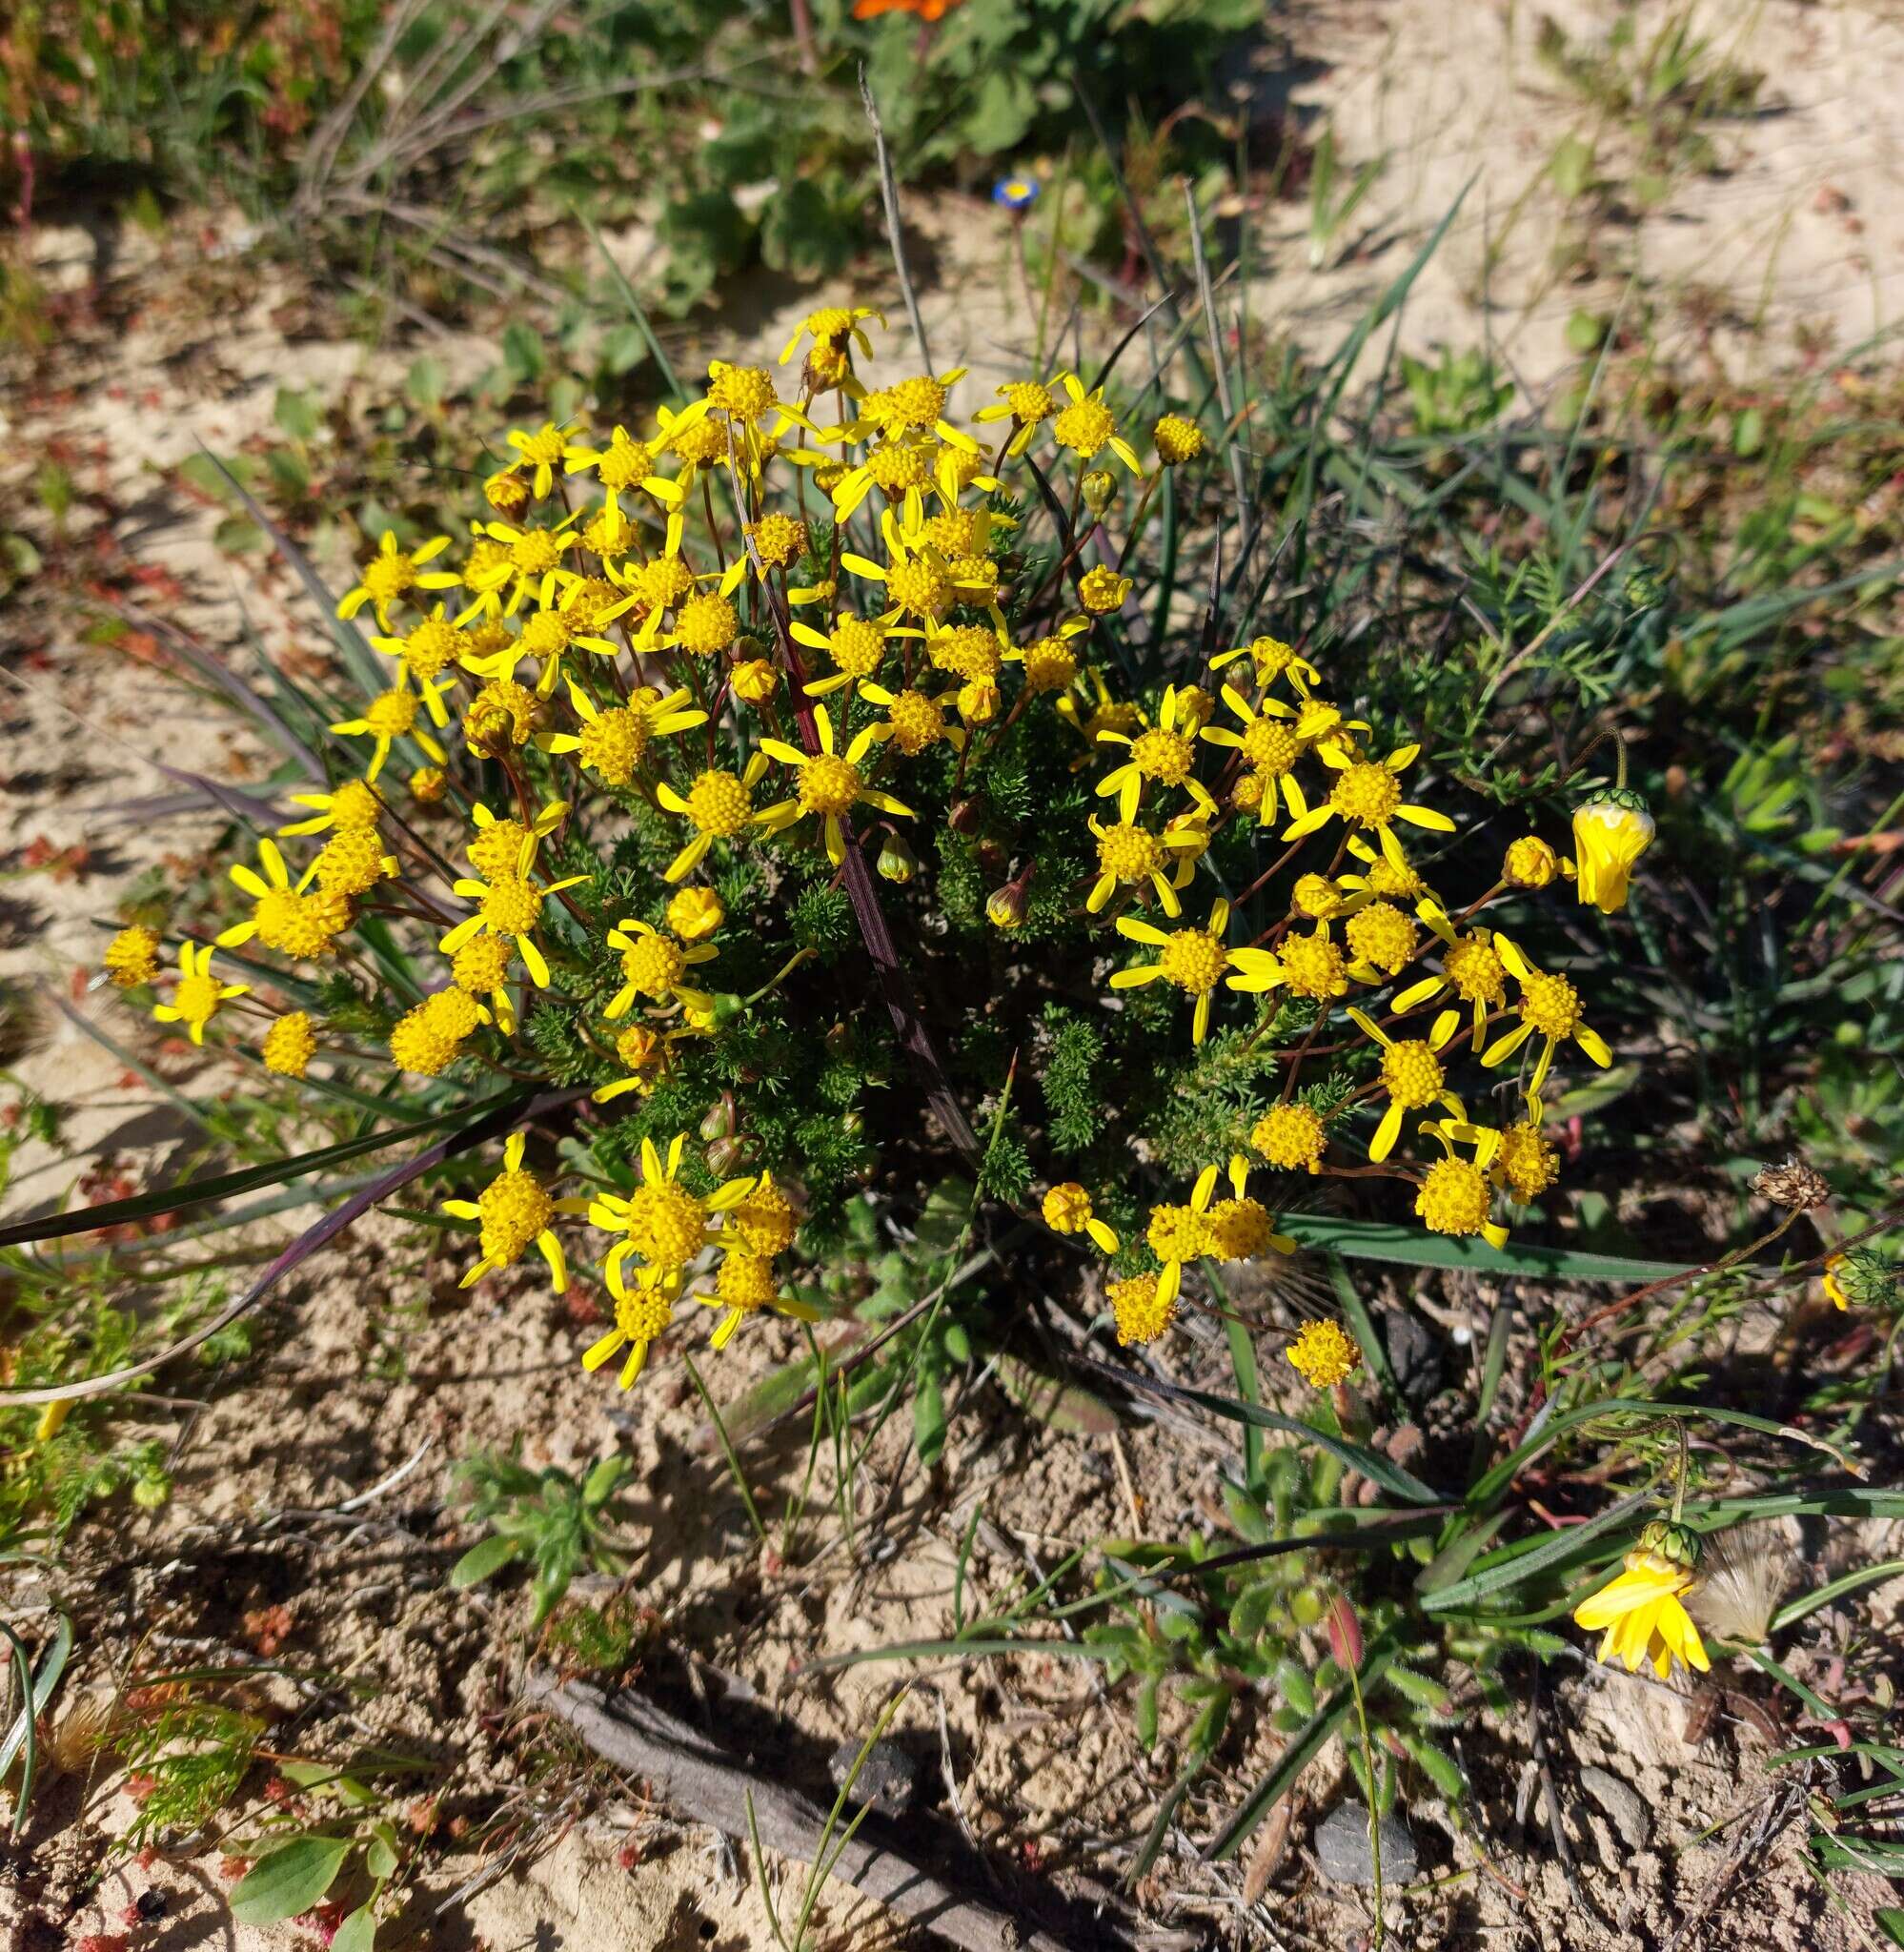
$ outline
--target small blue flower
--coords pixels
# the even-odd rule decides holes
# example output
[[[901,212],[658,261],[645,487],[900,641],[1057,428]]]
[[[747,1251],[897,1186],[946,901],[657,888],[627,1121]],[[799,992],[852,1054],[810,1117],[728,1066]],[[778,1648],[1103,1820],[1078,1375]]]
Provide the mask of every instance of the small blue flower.
[[[995,185],[992,194],[994,203],[1012,211],[1025,211],[1036,201],[1041,193],[1042,186],[1035,178],[1013,175],[1000,179]]]

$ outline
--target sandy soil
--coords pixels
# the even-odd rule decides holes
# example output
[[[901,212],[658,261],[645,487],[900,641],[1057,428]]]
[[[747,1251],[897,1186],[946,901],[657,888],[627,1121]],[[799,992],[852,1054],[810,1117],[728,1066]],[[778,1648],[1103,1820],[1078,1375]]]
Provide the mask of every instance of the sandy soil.
[[[579,1372],[592,1307],[510,1277],[459,1295],[454,1263],[380,1220],[319,1261],[271,1308],[258,1354],[232,1377],[188,1376],[136,1413],[172,1445],[177,1491],[163,1510],[83,1531],[61,1592],[83,1595],[81,1650],[68,1696],[111,1691],[134,1645],[172,1665],[260,1661],[253,1615],[289,1608],[288,1660],[340,1679],[301,1689],[261,1679],[255,1700],[286,1754],[329,1754],[369,1740],[439,1764],[426,1870],[407,1922],[430,1945],[735,1952],[768,1942],[749,1854],[607,1779],[517,1710],[524,1599],[507,1585],[452,1596],[443,1575],[470,1540],[448,1499],[455,1457],[520,1441],[528,1462],[577,1466],[621,1445],[636,1462],[631,1590],[660,1622],[648,1679],[680,1704],[707,1695],[707,1665],[735,1677],[793,1731],[779,1764],[824,1799],[824,1751],[868,1732],[898,1676],[889,1664],[814,1674],[810,1659],[948,1632],[958,1539],[982,1502],[971,1576],[987,1596],[1104,1533],[1223,1530],[1213,1484],[1225,1447],[1177,1423],[1063,1434],[1028,1421],[992,1381],[968,1381],[942,1466],[922,1473],[901,1431],[881,1439],[855,1488],[856,1540],[845,1540],[824,1460],[800,1537],[760,1550],[684,1379],[658,1374],[632,1404]],[[1348,163],[1387,151],[1388,169],[1325,269],[1306,267],[1300,206],[1285,207],[1251,316],[1325,345],[1402,265],[1471,173],[1483,175],[1417,293],[1404,343],[1494,341],[1536,385],[1560,371],[1573,310],[1613,311],[1632,272],[1667,352],[1772,367],[1828,335],[1844,346],[1890,318],[1904,27],[1893,10],[1769,4],[1710,15],[1721,48],[1770,76],[1758,114],[1713,131],[1723,171],[1681,171],[1650,214],[1602,226],[1589,276],[1555,275],[1550,244],[1569,218],[1545,173],[1556,142],[1593,119],[1533,58],[1530,9],[1448,10],[1431,0],[1320,0],[1289,16],[1295,49],[1321,63],[1280,93],[1305,119],[1330,115]],[[212,1094],[234,1079],[73,982],[137,873],[209,845],[217,817],[118,818],[126,800],[179,790],[149,759],[255,790],[263,756],[224,713],[183,696],[136,638],[111,648],[88,642],[77,589],[101,579],[225,655],[242,656],[238,600],[273,657],[314,656],[315,620],[281,567],[215,549],[216,511],[180,488],[175,468],[198,440],[226,453],[268,433],[278,385],[364,404],[392,393],[416,351],[312,336],[309,295],[236,257],[128,240],[108,286],[92,290],[90,239],[48,233],[41,258],[52,283],[91,292],[55,356],[1,404],[0,496],[22,507],[36,458],[57,450],[81,489],[64,536],[27,518],[68,585],[0,615],[0,845],[88,850],[82,874],[14,879],[0,897],[0,981],[62,993],[184,1092]],[[1455,1743],[1478,1788],[1464,1827],[1430,1801],[1410,1811],[1424,1875],[1387,1901],[1396,1944],[1575,1948],[1754,1943],[1805,1952],[1868,1943],[1798,1867],[1802,1821],[1764,1840],[1742,1874],[1732,1858],[1763,1801],[1760,1734],[1733,1725],[1694,1750],[1672,1689],[1562,1665],[1548,1691],[1556,1790],[1580,1873],[1570,1891],[1524,1769],[1528,1734],[1469,1704]],[[1103,1918],[1077,1943],[1355,1945],[1372,1931],[1367,1897],[1325,1882],[1307,1844],[1312,1819],[1341,1794],[1344,1759],[1327,1755],[1266,1897],[1246,1908],[1241,1872],[1197,1857],[1277,1750],[1266,1726],[1240,1735],[1187,1808],[1171,1851],[1130,1901],[1108,1895],[1175,1771],[1181,1715],[1147,1758],[1085,1666],[1023,1660],[921,1673],[895,1726],[922,1761],[921,1804],[981,1848],[1005,1894],[1033,1873]],[[80,1766],[46,1800],[0,1892],[0,1922],[29,1947],[117,1929],[122,1907],[159,1890],[166,1922],[134,1944],[293,1943],[295,1933],[226,1932],[218,1850],[115,1864],[95,1893],[87,1881],[131,1803]],[[22,1149],[7,1212],[61,1198],[87,1169],[152,1170],[189,1140],[173,1104],[45,1003],[10,1068],[69,1109],[65,1149]],[[916,212],[934,361],[972,366],[980,389],[1009,373],[1024,329],[1006,236],[989,211],[949,202]],[[785,1510],[805,1465],[802,1433],[748,1447],[748,1473],[764,1510]],[[739,338],[775,356],[808,299],[780,292],[739,302]],[[822,1943],[860,1947],[898,1937],[892,1921],[837,1892],[821,1904]],[[796,1346],[784,1324],[744,1339],[720,1372],[729,1398]],[[1638,1796],[1646,1821],[1624,1835],[1580,1783],[1585,1767],[1607,1769]],[[1223,1386],[1222,1351],[1188,1335],[1168,1359],[1183,1379]],[[1456,1277],[1421,1285],[1433,1320],[1478,1313],[1479,1298]],[[460,380],[495,356],[475,333],[432,344]],[[1556,8],[1576,39],[1605,35],[1610,8]],[[1610,125],[1594,152],[1610,175],[1630,136]],[[1450,1364],[1444,1414],[1459,1413],[1465,1356]],[[45,1595],[16,1581],[13,1611]]]

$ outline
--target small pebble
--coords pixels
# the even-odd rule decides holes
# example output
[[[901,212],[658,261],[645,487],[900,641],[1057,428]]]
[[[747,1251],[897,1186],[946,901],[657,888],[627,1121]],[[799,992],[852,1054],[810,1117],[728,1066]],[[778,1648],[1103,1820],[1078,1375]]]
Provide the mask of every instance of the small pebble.
[[[855,1779],[853,1771],[861,1747],[861,1740],[845,1739],[834,1750],[828,1769],[836,1789],[844,1787],[850,1779],[854,1781],[850,1800],[859,1804],[869,1803],[885,1814],[900,1814],[911,1806],[919,1788],[919,1762],[906,1748],[883,1737],[873,1743]]]
[[[1314,1838],[1315,1851],[1324,1873],[1334,1881],[1370,1888],[1376,1881],[1368,1833],[1368,1811],[1359,1802],[1344,1802],[1328,1813],[1317,1827]],[[1392,1813],[1379,1820],[1383,1885],[1403,1885],[1417,1876],[1418,1860],[1414,1841],[1405,1822]]]
[[[1625,1780],[1604,1768],[1587,1764],[1578,1771],[1581,1787],[1604,1811],[1627,1848],[1636,1851],[1646,1848],[1651,1837],[1651,1816],[1644,1799]]]

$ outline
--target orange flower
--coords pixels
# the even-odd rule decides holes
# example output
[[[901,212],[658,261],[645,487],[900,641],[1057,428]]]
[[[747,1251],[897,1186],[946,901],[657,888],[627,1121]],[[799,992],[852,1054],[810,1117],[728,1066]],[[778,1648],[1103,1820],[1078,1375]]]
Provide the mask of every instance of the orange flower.
[[[869,20],[890,12],[902,12],[915,15],[926,23],[935,23],[962,0],[856,0],[852,15],[859,20]]]

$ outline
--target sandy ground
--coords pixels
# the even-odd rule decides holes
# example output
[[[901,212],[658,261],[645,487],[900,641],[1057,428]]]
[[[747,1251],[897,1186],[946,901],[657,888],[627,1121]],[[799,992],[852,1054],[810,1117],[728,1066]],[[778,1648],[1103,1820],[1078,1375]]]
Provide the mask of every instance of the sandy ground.
[[[249,1659],[244,1615],[288,1604],[295,1652],[368,1684],[363,1698],[267,1698],[300,1753],[373,1738],[449,1760],[459,1809],[519,1801],[517,1856],[446,1838],[410,1922],[431,1945],[735,1952],[768,1942],[747,1851],[647,1805],[638,1786],[521,1771],[544,1736],[514,1717],[520,1596],[448,1595],[442,1574],[468,1539],[446,1508],[448,1464],[473,1448],[524,1441],[531,1463],[578,1464],[622,1444],[637,1462],[635,1591],[663,1622],[657,1674],[692,1691],[691,1653],[738,1677],[820,1749],[868,1731],[896,1676],[881,1665],[802,1676],[804,1658],[946,1632],[958,1537],[982,1499],[973,1576],[986,1593],[1104,1532],[1222,1527],[1208,1486],[1223,1452],[1176,1426],[1062,1434],[1027,1423],[990,1383],[968,1391],[944,1466],[925,1474],[897,1432],[867,1461],[856,1551],[820,1512],[792,1550],[760,1551],[681,1378],[658,1377],[635,1411],[577,1371],[590,1322],[521,1279],[456,1296],[454,1266],[383,1221],[320,1261],[271,1312],[261,1354],[231,1391],[186,1378],[175,1409],[142,1412],[177,1449],[172,1503],[84,1546],[91,1627],[72,1689],[102,1689],[137,1632],[174,1660]],[[1570,93],[1536,58],[1533,9],[1323,0],[1286,17],[1299,66],[1271,90],[1311,131],[1327,115],[1348,164],[1386,152],[1386,173],[1323,268],[1310,268],[1300,204],[1267,213],[1271,260],[1248,297],[1254,321],[1325,347],[1401,268],[1470,175],[1481,173],[1408,312],[1404,345],[1492,343],[1536,387],[1563,369],[1570,315],[1644,304],[1666,354],[1768,371],[1885,325],[1897,292],[1904,24],[1895,9],[1767,4],[1702,13],[1722,52],[1768,76],[1757,113],[1710,127],[1719,167],[1669,171],[1665,197],[1641,217],[1594,219],[1592,262],[1554,266],[1554,241],[1585,216],[1548,173],[1556,144],[1578,133],[1610,183],[1635,167],[1631,132]],[[310,336],[298,290],[174,235],[160,252],[129,237],[110,294],[36,378],[0,401],[0,498],[24,508],[34,462],[55,441],[83,492],[63,538],[28,522],[75,580],[131,568],[139,602],[235,657],[239,599],[272,656],[311,656],[314,618],[280,567],[215,550],[216,511],[180,490],[175,468],[199,440],[223,453],[268,435],[280,384],[362,403],[394,392],[417,349]],[[1796,1868],[1802,1824],[1767,1843],[1756,1880],[1725,1881],[1736,1832],[1712,1828],[1757,1803],[1760,1737],[1736,1727],[1697,1752],[1680,1737],[1685,1704],[1624,1677],[1559,1670],[1560,1792],[1593,1918],[1570,1890],[1519,1774],[1526,1735],[1473,1713],[1461,1750],[1481,1792],[1464,1835],[1431,1803],[1412,1812],[1428,1883],[1389,1900],[1400,1944],[1613,1947],[1709,1904],[1687,1945],[1756,1942],[1806,1952],[1863,1942]],[[234,1080],[73,982],[137,873],[211,842],[216,818],[117,819],[126,800],[177,790],[148,760],[254,787],[262,758],[241,731],[126,649],[90,644],[71,597],[0,612],[0,846],[89,850],[79,879],[16,878],[0,894],[0,981],[62,993],[186,1092],[213,1093]],[[1096,1904],[1175,1769],[1171,1740],[1146,1758],[1082,1667],[1026,1662],[926,1676],[898,1718],[923,1760],[923,1800],[1002,1865],[1049,1874],[1081,1905]],[[1263,1903],[1244,1909],[1240,1877],[1195,1857],[1275,1751],[1267,1731],[1235,1749],[1188,1808],[1182,1837],[1105,1942],[1347,1946],[1369,1933],[1367,1900],[1320,1881],[1302,1823]],[[293,1940],[219,1930],[217,1854],[120,1867],[82,1904],[85,1875],[130,1806],[75,1775],[35,1820],[26,1870],[0,1890],[0,1916],[28,1946],[103,1929],[149,1887],[168,1894],[164,1945]],[[5,1207],[10,1215],[64,1195],[84,1169],[117,1157],[137,1171],[185,1139],[174,1107],[45,1004],[11,1069],[68,1108],[67,1149],[23,1148]],[[1013,374],[1028,333],[1007,234],[989,209],[951,201],[916,206],[922,296],[936,365],[968,365],[980,391]],[[724,351],[774,357],[810,299],[779,292],[738,300]],[[1642,1800],[1644,1831],[1623,1836],[1577,1783],[1586,1766],[1610,1769]],[[777,1512],[798,1488],[803,1443],[749,1453],[757,1494]],[[892,1923],[841,1895],[820,1910],[826,1944],[879,1944]],[[80,290],[93,267],[85,234],[47,232],[39,250],[50,283]],[[792,1351],[791,1331],[768,1330],[723,1371],[734,1391]],[[494,346],[476,334],[432,343],[459,380],[487,365]],[[1185,1379],[1222,1384],[1221,1352],[1188,1337],[1171,1359]],[[1616,10],[1580,4],[1552,10],[1570,37],[1603,39]],[[412,1474],[354,1515],[336,1509],[412,1461]],[[1326,1806],[1343,1771],[1336,1755],[1311,1777]],[[869,264],[862,295],[890,301],[889,274]],[[1433,1296],[1443,1312],[1475,1304],[1453,1279]],[[901,332],[875,378],[910,365]],[[502,1874],[474,1896],[456,1894],[496,1860]],[[1671,10],[1639,8],[1642,43]]]

